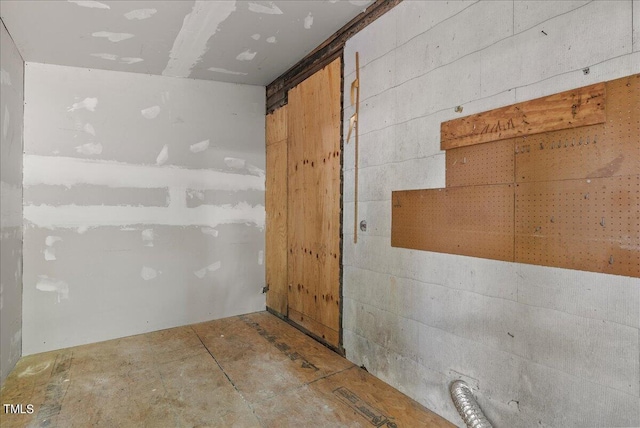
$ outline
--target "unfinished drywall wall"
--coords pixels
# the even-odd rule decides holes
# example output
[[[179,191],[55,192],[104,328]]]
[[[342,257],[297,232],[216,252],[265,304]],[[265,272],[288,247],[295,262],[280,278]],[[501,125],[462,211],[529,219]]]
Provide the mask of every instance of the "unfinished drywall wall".
[[[255,311],[264,309],[264,179],[265,157],[263,87],[38,64],[26,62],[24,189],[24,355],[33,353]]]
[[[348,41],[345,54],[345,95],[354,77],[355,51],[360,55],[360,88],[359,219],[367,221],[367,232],[360,232],[355,246],[349,228],[344,229],[344,345],[348,358],[455,423],[463,426],[447,392],[450,381],[465,378],[475,390],[481,407],[496,426],[527,427],[640,426],[640,279],[396,248],[390,247],[391,191],[445,187],[445,155],[440,149],[440,122],[640,72],[638,2],[626,1],[556,1],[404,2]],[[353,144],[345,145],[343,224],[353,224],[354,203],[353,172],[354,159]],[[354,108],[344,108],[345,127]]]
[[[0,261],[0,383],[2,383],[21,355],[22,327],[22,157],[23,139],[24,63],[3,23],[0,20],[0,139],[0,197],[1,221],[0,232],[1,236]]]

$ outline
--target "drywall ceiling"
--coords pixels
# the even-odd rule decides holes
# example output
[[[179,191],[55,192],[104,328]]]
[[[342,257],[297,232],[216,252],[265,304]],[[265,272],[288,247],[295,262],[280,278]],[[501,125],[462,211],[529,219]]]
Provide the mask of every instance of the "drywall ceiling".
[[[332,0],[296,1],[98,1],[86,0],[48,1],[2,1],[0,3],[0,15],[25,61],[81,67],[260,85],[266,85],[275,79],[373,2],[371,0],[356,1]]]

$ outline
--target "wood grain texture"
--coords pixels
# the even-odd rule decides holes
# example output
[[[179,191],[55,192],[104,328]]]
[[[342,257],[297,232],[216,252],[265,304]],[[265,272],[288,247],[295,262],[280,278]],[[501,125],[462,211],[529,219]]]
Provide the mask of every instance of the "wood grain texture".
[[[640,74],[606,83],[606,123],[577,128],[550,132],[516,139],[516,181],[521,182],[576,179],[621,176],[637,174],[640,170]]]
[[[267,166],[265,203],[266,219],[265,253],[267,290],[267,306],[282,315],[287,315],[287,296],[288,292],[287,271],[287,139],[267,145]]]
[[[483,186],[467,186],[451,188],[403,191],[392,192],[392,222],[391,243],[392,247],[398,247],[479,257],[498,260],[513,261],[513,229],[514,225],[513,184]]]
[[[286,122],[287,118],[286,107],[282,108],[267,116],[266,123],[266,134],[267,138],[266,153],[266,191],[265,198],[266,220],[266,239],[265,243],[266,279],[268,290],[266,298],[267,306],[278,313],[287,316],[287,308],[288,285],[287,276],[287,226],[287,198],[287,129]]]
[[[526,136],[551,131],[601,123],[605,122],[605,83],[600,83],[536,99],[441,123],[441,149],[445,150],[521,136]]]
[[[336,346],[339,342],[339,332],[337,329],[333,329],[318,321],[298,311],[289,308],[289,320],[293,322],[301,327],[313,336],[314,336],[320,340]]]
[[[399,427],[454,427],[444,419],[271,314],[260,312],[103,342],[22,357],[0,390],[0,402],[10,404],[33,404],[34,414],[0,414],[1,428],[46,427],[226,427],[256,428],[273,427],[358,427],[373,426],[367,413],[355,410],[334,393],[338,389],[351,391],[367,409],[375,409]]]
[[[274,111],[266,116],[265,130],[266,134],[266,142],[267,146],[287,139],[287,135],[288,131],[287,126],[287,121],[288,115],[286,106],[285,106]]]
[[[515,262],[640,277],[640,175],[577,180],[564,180],[543,182],[521,183],[516,186],[515,219]]]
[[[341,63],[338,59],[294,88],[289,93],[288,116],[288,245],[289,255],[288,270],[289,286],[288,301],[290,318],[294,311],[337,333],[340,325],[340,223],[341,209],[340,205],[341,137]],[[339,337],[326,337],[328,343],[338,347]],[[319,337],[323,337],[323,332],[304,326]]]

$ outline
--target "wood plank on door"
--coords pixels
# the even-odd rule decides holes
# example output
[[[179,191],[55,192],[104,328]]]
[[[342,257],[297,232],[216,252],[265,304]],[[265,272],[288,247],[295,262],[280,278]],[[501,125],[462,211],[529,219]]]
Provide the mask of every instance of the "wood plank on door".
[[[288,292],[287,271],[287,135],[287,107],[285,106],[266,116],[266,194],[265,198],[266,220],[266,239],[265,246],[267,297],[267,307],[281,315],[287,316],[287,296]]]
[[[340,218],[341,214],[340,185],[341,155],[341,60],[337,59],[289,91],[287,112],[288,144],[288,274],[289,278],[288,311],[291,320],[331,345],[339,346],[340,312]]]

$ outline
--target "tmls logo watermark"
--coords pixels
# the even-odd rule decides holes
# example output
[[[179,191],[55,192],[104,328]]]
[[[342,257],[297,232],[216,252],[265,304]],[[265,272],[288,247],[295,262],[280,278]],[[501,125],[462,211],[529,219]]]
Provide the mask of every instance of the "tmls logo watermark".
[[[33,404],[28,404],[25,406],[22,404],[3,404],[5,414],[34,414],[34,408]]]

